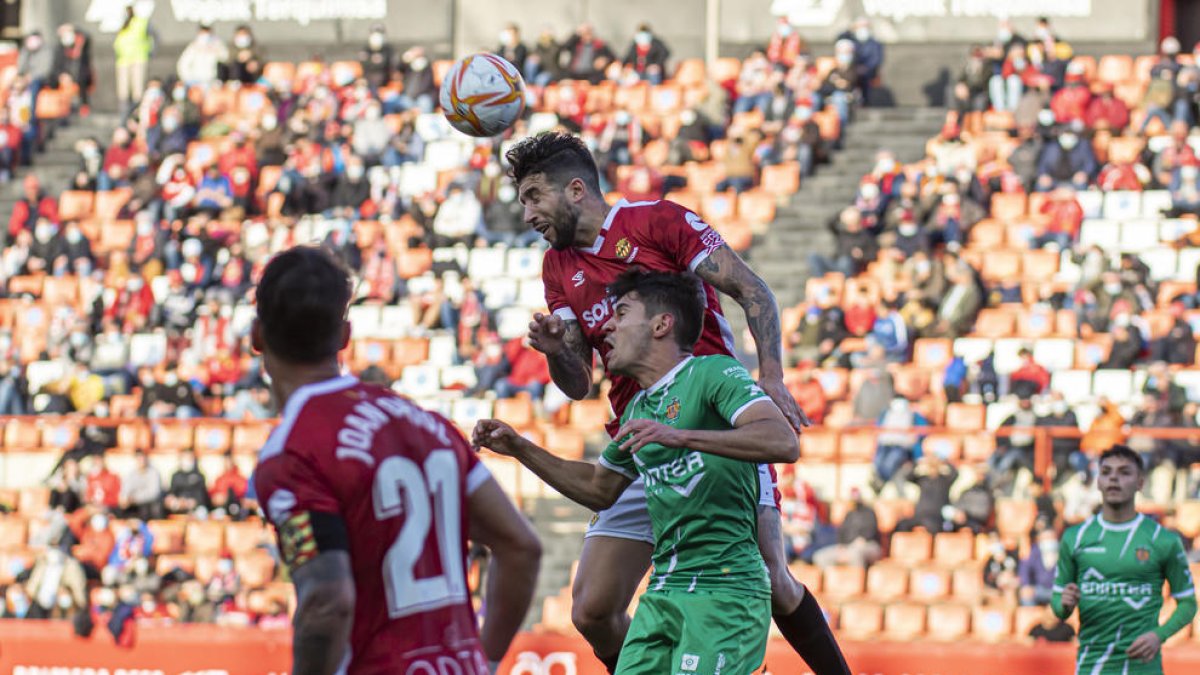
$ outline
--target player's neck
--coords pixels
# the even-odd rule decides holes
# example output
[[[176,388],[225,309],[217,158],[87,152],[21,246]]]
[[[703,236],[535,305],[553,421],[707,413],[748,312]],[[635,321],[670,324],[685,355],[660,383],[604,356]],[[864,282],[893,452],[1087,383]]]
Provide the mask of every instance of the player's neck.
[[[670,350],[664,349],[651,349],[639,365],[629,375],[636,381],[642,389],[648,389],[658,383],[683,361],[692,355],[679,349]]]
[[[284,367],[277,366],[271,373],[271,391],[281,413],[292,395],[298,390],[306,385],[318,383],[338,377],[342,374],[340,366],[336,360],[315,364],[289,364]]]
[[[1132,502],[1122,505],[1111,505],[1106,504],[1102,505],[1101,516],[1106,523],[1113,524],[1120,524],[1128,522],[1136,518],[1138,514],[1134,503]]]
[[[581,213],[576,231],[575,248],[589,248],[594,245],[602,230],[604,224],[608,218],[611,208],[604,200],[599,200],[600,204],[599,208],[590,208]]]

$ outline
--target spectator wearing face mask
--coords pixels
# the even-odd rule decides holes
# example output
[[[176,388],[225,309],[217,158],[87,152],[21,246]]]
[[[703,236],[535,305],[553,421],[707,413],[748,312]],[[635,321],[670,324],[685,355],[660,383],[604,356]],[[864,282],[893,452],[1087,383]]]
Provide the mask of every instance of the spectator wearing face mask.
[[[852,102],[855,93],[859,87],[858,72],[854,62],[855,50],[855,43],[851,40],[842,39],[835,42],[834,53],[836,64],[834,68],[829,72],[819,90],[820,95],[823,100],[827,99],[834,106],[841,124],[845,126],[850,120]]]
[[[359,53],[359,60],[361,64],[363,74],[372,88],[376,89],[386,86],[390,80],[394,66],[395,57],[393,48],[387,41],[385,29],[381,24],[372,27],[367,39],[366,43]]]
[[[1058,559],[1058,540],[1053,530],[1043,530],[1037,536],[1036,540],[1030,549],[1029,555],[1019,562],[1017,574],[1019,582],[1018,598],[1021,606],[1048,605],[1052,594]]]
[[[1079,451],[1079,438],[1063,437],[1051,437],[1052,463],[1056,477],[1066,477],[1073,471],[1087,471],[1088,458]],[[1036,426],[1079,430],[1079,424],[1075,413],[1066,402],[1061,392],[1056,391],[1049,393],[1049,401],[1046,411],[1037,417]]]
[[[1128,106],[1123,100],[1114,96],[1114,89],[1111,83],[1102,82],[1097,84],[1097,95],[1091,99],[1084,113],[1083,121],[1089,129],[1098,130],[1106,130],[1116,133],[1120,133],[1129,125],[1130,113]]]
[[[197,465],[195,451],[187,448],[181,453],[178,469],[172,474],[169,487],[164,499],[166,510],[172,514],[192,514],[198,509],[207,510],[211,508],[209,493],[204,475],[200,471]]]
[[[640,155],[644,138],[644,133],[640,122],[626,110],[617,110],[605,125],[599,136],[598,151],[608,161],[602,163],[612,170],[608,177],[611,182],[615,176],[615,167],[632,165],[634,157]]]
[[[430,62],[422,47],[417,46],[409,49],[402,55],[399,68],[403,82],[402,92],[396,102],[398,112],[413,109],[426,113],[432,112],[436,95],[437,94]]]
[[[66,243],[60,232],[59,225],[46,218],[40,218],[34,229],[34,240],[29,252],[29,257],[26,264],[29,271],[34,273],[43,272],[50,273],[60,257],[65,259]]]
[[[58,74],[68,76],[78,86],[82,113],[86,114],[89,101],[90,89],[94,82],[94,75],[92,63],[92,37],[72,24],[66,23],[59,26],[57,30],[58,43],[55,58]]]
[[[1000,111],[1015,111],[1029,80],[1039,75],[1039,70],[1027,59],[1026,48],[1023,43],[1014,43],[1009,47],[999,70],[989,81],[989,92],[993,109]]]
[[[1150,123],[1157,118],[1164,127],[1170,127],[1173,121],[1178,120],[1188,123],[1190,118],[1190,103],[1186,97],[1181,96],[1175,81],[1176,71],[1166,68],[1161,68],[1153,75],[1143,98],[1143,104],[1146,114],[1138,130],[1138,135],[1144,135]]]
[[[206,89],[219,81],[222,69],[229,60],[229,51],[224,42],[214,34],[209,24],[201,24],[195,38],[185,47],[178,60],[177,72],[180,79],[187,87],[196,86]]]
[[[648,24],[642,23],[638,27],[623,60],[624,67],[633,71],[640,80],[646,81],[653,85],[661,84],[664,78],[670,51],[662,40],[653,32]]]
[[[530,52],[521,39],[520,28],[514,23],[507,23],[497,36],[498,44],[495,53],[511,63],[528,78],[530,77],[527,61]]]
[[[593,26],[588,22],[579,25],[575,33],[562,44],[557,58],[567,77],[572,79],[585,80],[592,84],[597,84],[604,79],[606,68],[615,60],[615,56],[605,41],[595,35]]]
[[[1085,113],[1092,101],[1092,94],[1085,78],[1085,72],[1081,63],[1075,62],[1068,66],[1064,86],[1053,95],[1050,104],[1050,108],[1054,113],[1057,124],[1067,124],[1073,122],[1083,122],[1085,118]]]
[[[119,506],[128,514],[142,520],[152,520],[162,517],[162,484],[161,477],[156,468],[151,465],[145,451],[140,449],[134,453],[135,465],[122,479]]]
[[[363,216],[364,211],[370,202],[370,185],[366,178],[363,160],[357,156],[352,156],[347,159],[345,172],[337,178],[331,199],[331,216],[356,221]]]
[[[232,58],[229,63],[229,80],[249,84],[256,82],[262,74],[264,59],[259,46],[250,27],[246,25],[239,25],[232,38],[233,48]]]
[[[1171,208],[1166,213],[1167,217],[1178,218],[1188,214],[1200,214],[1200,167],[1195,163],[1189,162],[1178,167],[1173,171],[1169,188],[1172,200]]]
[[[69,618],[76,609],[86,606],[87,602],[86,589],[86,578],[82,567],[78,561],[70,557],[61,547],[51,546],[39,556],[24,587],[32,601],[26,619]]]
[[[1086,190],[1090,182],[1095,176],[1099,167],[1091,143],[1080,137],[1082,124],[1074,123],[1046,144],[1038,164],[1036,190],[1045,192],[1061,186],[1071,186],[1078,190]]]
[[[766,51],[766,55],[771,64],[785,68],[791,68],[797,58],[804,49],[805,45],[800,35],[791,24],[787,17],[780,17],[769,39]]]
[[[42,88],[55,84],[54,78],[56,71],[55,50],[45,44],[45,40],[40,31],[35,30],[25,38],[18,54],[17,65],[17,73],[27,79],[29,91],[34,103],[33,116],[30,123],[36,124],[37,117],[36,103],[38,94]]]
[[[915,427],[928,426],[928,420],[919,413],[913,410],[909,401],[901,396],[896,396],[876,422],[878,427],[886,430],[877,435],[877,447],[874,459],[875,479],[874,485],[876,493],[882,489],[883,485],[893,480],[904,466],[908,465],[921,454],[922,438],[908,430]]]
[[[212,505],[216,508],[224,508],[228,514],[240,511],[241,503],[245,498],[248,488],[248,481],[241,473],[231,453],[227,452],[223,458],[223,472],[214,481],[210,490],[210,497]]]
[[[110,523],[108,515],[100,511],[92,514],[81,531],[76,534],[80,541],[74,550],[74,554],[83,566],[85,574],[88,579],[99,580],[101,572],[115,548],[115,538],[109,527]]]
[[[35,174],[29,174],[23,180],[22,189],[22,198],[15,203],[9,219],[8,234],[10,238],[14,238],[22,231],[33,232],[39,220],[44,219],[56,223],[58,219],[58,211],[57,200],[44,192],[41,187],[40,181]]]
[[[854,43],[853,60],[857,76],[857,82],[860,98],[864,105],[869,105],[868,96],[871,86],[878,77],[884,61],[884,49],[882,45],[873,35],[871,28],[870,20],[865,17],[860,17],[855,21],[851,31],[841,34],[838,39],[849,39]]]

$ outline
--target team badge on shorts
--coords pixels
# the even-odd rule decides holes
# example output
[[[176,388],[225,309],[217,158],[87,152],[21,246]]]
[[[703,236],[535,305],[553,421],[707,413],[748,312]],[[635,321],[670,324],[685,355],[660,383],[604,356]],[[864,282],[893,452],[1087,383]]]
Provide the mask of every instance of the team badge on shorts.
[[[1139,547],[1135,549],[1135,557],[1139,563],[1145,563],[1149,561],[1150,557],[1150,550],[1145,547]]]
[[[677,420],[681,409],[681,405],[678,398],[673,398],[666,409],[666,420],[673,422]]]
[[[589,527],[595,526],[598,521],[599,515],[599,513],[594,513],[589,523]]]

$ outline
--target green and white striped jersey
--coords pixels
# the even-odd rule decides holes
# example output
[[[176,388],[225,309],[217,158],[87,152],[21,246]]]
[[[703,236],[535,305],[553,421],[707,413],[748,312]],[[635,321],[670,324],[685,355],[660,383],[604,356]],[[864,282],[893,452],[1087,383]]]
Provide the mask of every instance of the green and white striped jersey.
[[[1062,537],[1054,591],[1056,608],[1066,584],[1075,583],[1080,588],[1079,613],[1080,625],[1076,672],[1082,674],[1162,674],[1161,653],[1149,664],[1127,659],[1126,651],[1135,639],[1147,632],[1159,630],[1159,617],[1163,604],[1163,582],[1167,580],[1174,598],[1191,598],[1196,592],[1180,537],[1149,518],[1140,514],[1128,523],[1108,524],[1099,514],[1066,530]],[[1159,631],[1159,638],[1170,637]]]

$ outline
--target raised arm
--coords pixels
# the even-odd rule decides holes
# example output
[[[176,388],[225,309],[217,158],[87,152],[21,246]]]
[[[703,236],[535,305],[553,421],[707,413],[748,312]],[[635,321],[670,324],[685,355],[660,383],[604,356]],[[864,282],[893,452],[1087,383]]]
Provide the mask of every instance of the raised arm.
[[[321,553],[293,570],[291,574],[296,590],[298,603],[294,618],[293,653],[292,675],[331,675],[338,671],[346,657],[355,606],[355,591],[349,556],[347,550],[330,550]]]
[[[773,293],[764,281],[727,245],[721,245],[696,266],[695,273],[718,290],[734,299],[742,308],[755,343],[759,366],[760,385],[781,410],[787,422],[797,431],[811,423],[798,406],[783,382],[782,345],[780,314]]]
[[[502,659],[525,618],[534,595],[541,559],[541,544],[529,523],[517,510],[495,481],[490,478],[469,495],[469,535],[471,539],[487,547],[491,552],[485,595],[484,616],[480,640],[488,660],[495,663]]]
[[[486,447],[500,454],[513,457],[566,497],[594,511],[600,511],[612,505],[633,480],[629,477],[596,464],[562,459],[539,447],[518,434],[506,424],[498,420],[480,420],[474,430],[472,441],[476,447]]]
[[[547,357],[551,379],[571,399],[580,400],[586,397],[591,390],[592,380],[592,347],[587,341],[578,322],[574,320],[565,320],[555,315],[545,315],[537,313],[529,327],[530,345]]]
[[[634,419],[622,426],[616,437],[621,443],[621,450],[635,453],[649,443],[657,443],[667,447],[685,448],[754,463],[793,463],[800,457],[796,434],[773,402],[764,398],[744,409],[734,421],[732,430],[698,430],[680,429],[646,419]]]

